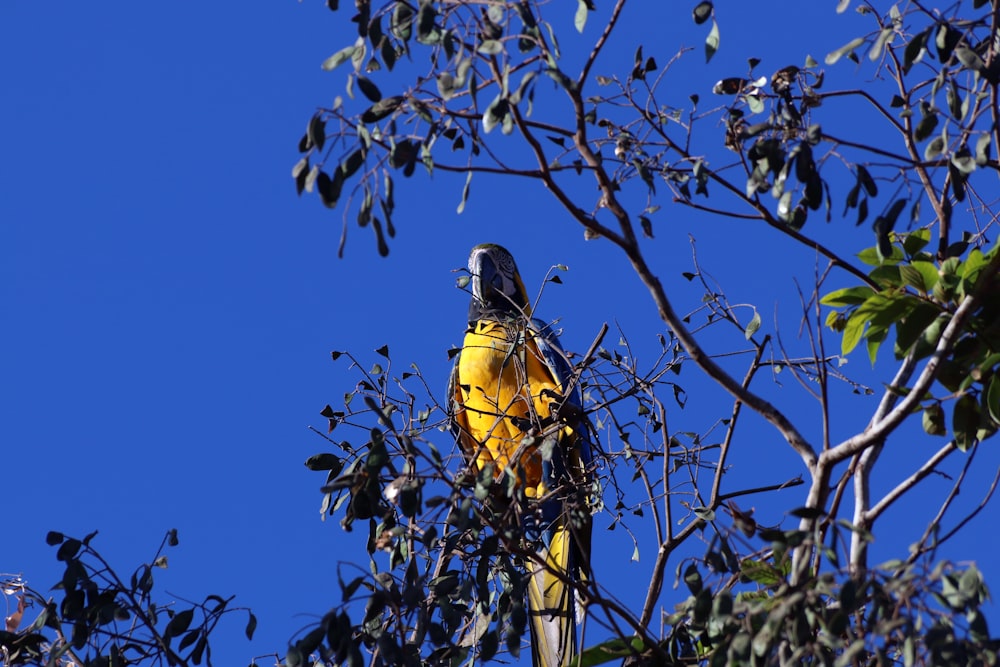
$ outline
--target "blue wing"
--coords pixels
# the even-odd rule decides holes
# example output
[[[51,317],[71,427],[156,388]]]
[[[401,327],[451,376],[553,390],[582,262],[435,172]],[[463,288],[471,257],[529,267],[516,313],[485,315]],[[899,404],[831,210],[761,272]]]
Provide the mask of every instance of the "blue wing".
[[[537,667],[555,667],[568,664],[576,652],[577,626],[584,620],[584,606],[572,587],[566,585],[557,572],[575,582],[584,582],[589,578],[592,523],[590,516],[592,447],[589,430],[583,410],[583,395],[578,381],[571,388],[572,368],[551,326],[539,320],[532,320],[530,329],[537,349],[557,384],[564,393],[563,398],[571,407],[570,413],[579,420],[560,432],[560,440],[547,458],[543,458],[542,471],[547,487],[554,492],[537,509],[537,525],[526,525],[526,534],[538,543],[538,554],[545,564],[532,566],[528,589],[530,619],[533,647],[533,664]]]
[[[573,369],[551,325],[539,319],[533,319],[530,324],[538,350],[557,383],[564,392],[573,375]],[[589,470],[593,459],[593,455],[589,429],[583,418],[583,396],[580,382],[576,382],[568,393],[563,395],[566,401],[581,418],[581,423],[574,427],[575,439],[572,449],[579,455],[579,465]],[[556,480],[561,481],[561,475],[566,475],[565,471],[552,470],[552,474],[557,475]]]

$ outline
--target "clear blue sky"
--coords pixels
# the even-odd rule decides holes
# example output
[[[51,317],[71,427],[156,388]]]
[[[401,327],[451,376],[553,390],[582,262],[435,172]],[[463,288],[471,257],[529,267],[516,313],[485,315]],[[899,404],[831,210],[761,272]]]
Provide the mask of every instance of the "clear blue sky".
[[[297,157],[295,146],[313,110],[343,93],[343,73],[323,73],[318,64],[353,39],[346,16],[333,16],[319,0],[248,3],[44,3],[8,0],[0,8],[0,88],[0,294],[5,352],[0,359],[0,440],[6,525],[0,549],[0,573],[22,573],[34,587],[46,590],[61,572],[43,538],[50,528],[81,536],[99,528],[96,546],[125,571],[149,557],[168,528],[178,528],[181,541],[160,581],[177,595],[235,594],[261,618],[257,640],[246,643],[239,620],[219,631],[214,652],[219,664],[237,664],[284,648],[287,638],[341,599],[333,568],[339,560],[359,560],[335,521],[318,521],[320,477],[301,463],[325,444],[305,427],[324,425],[318,410],[337,401],[357,380],[329,351],[349,349],[370,364],[375,347],[389,343],[397,370],[416,362],[434,386],[444,386],[448,348],[461,341],[467,296],[454,288],[454,269],[463,266],[470,246],[488,240],[511,248],[532,291],[552,264],[566,263],[565,284],[546,292],[541,315],[562,318],[567,348],[584,350],[603,322],[618,323],[650,358],[660,326],[649,298],[606,242],[584,242],[581,231],[536,183],[475,178],[466,212],[456,215],[462,181],[419,172],[397,194],[399,205],[420,204],[396,217],[399,233],[386,260],[377,256],[370,232],[350,226],[346,259],[336,259],[342,211],[326,211],[315,197],[297,199],[289,172]],[[786,11],[768,12],[773,38],[762,38],[760,10],[741,2],[719,2],[723,49],[708,67],[700,52],[707,26],[694,27],[688,9],[647,1],[627,12],[603,73],[630,61],[637,40],[663,65],[681,44],[696,47],[675,80],[678,104],[697,91],[708,108],[716,79],[745,73],[747,56],[763,57],[762,73],[822,55],[854,37],[861,20],[834,14],[833,3],[784,2]],[[696,307],[700,295],[679,273],[691,270],[688,233],[699,239],[699,260],[728,288],[732,302],[754,302],[771,330],[778,301],[787,344],[793,342],[798,309],[791,273],[808,288],[814,258],[785,264],[794,247],[757,226],[698,218],[664,200],[651,253],[680,310]],[[797,461],[771,430],[754,427],[733,456],[764,484],[797,472]],[[645,577],[656,550],[647,540],[639,564],[630,564],[632,545],[618,533],[601,541],[599,569],[622,595]],[[688,409],[672,416],[671,429],[701,431],[724,410],[721,397],[695,380],[693,368],[679,380],[693,397]],[[899,530],[880,533],[880,554],[899,555],[917,536],[908,517],[923,516],[948,486],[941,480],[891,519]],[[997,585],[997,534],[984,517],[945,555],[977,559]],[[564,51],[594,40],[603,14],[593,16],[580,43],[572,36],[572,3],[566,3]],[[837,219],[819,234],[853,248],[863,231]],[[840,436],[863,426],[869,402],[845,403]],[[812,411],[789,377],[785,408]],[[981,477],[996,469],[997,458],[984,456]],[[844,63],[830,77],[851,77],[852,66]],[[866,363],[859,355],[849,366],[863,374]],[[771,20],[781,14],[789,23],[780,31]]]

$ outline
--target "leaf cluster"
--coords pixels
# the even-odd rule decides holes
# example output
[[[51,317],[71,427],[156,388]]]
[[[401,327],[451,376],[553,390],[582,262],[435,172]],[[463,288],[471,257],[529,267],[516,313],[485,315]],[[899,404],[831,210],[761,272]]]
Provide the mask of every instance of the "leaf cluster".
[[[56,558],[65,565],[64,573],[53,589],[60,591],[61,600],[46,599],[20,581],[4,583],[4,595],[16,595],[18,602],[16,621],[9,617],[6,631],[0,631],[0,651],[9,665],[80,665],[99,667],[134,664],[171,665],[212,665],[210,637],[223,617],[239,610],[230,605],[233,599],[210,594],[202,602],[164,601],[154,595],[156,571],[167,568],[168,562],[164,549],[178,545],[177,531],[170,530],[151,561],[136,568],[128,578],[121,577],[91,544],[96,531],[79,540],[54,531],[47,533],[46,542],[57,548]],[[37,616],[25,627],[20,627],[24,612],[32,606],[38,607]],[[248,639],[253,637],[257,619],[250,612],[245,632]]]
[[[895,331],[894,352],[897,359],[923,359],[935,353],[940,339],[964,299],[975,295],[977,304],[968,325],[939,359],[937,381],[945,392],[942,396],[927,395],[922,407],[924,429],[931,435],[947,435],[942,403],[954,399],[950,433],[962,450],[996,433],[1000,420],[1000,284],[996,269],[998,250],[996,245],[986,253],[974,248],[962,259],[965,243],[953,248],[954,255],[939,263],[924,249],[931,234],[926,229],[895,236],[885,252],[881,247],[870,248],[858,254],[861,260],[874,267],[868,275],[876,287],[862,286],[835,290],[820,299],[824,305],[841,308],[828,313],[827,326],[842,333],[842,354],[847,355],[864,339],[872,365],[879,349],[891,332]]]
[[[851,664],[888,665],[943,665],[996,664],[998,645],[991,639],[981,607],[989,596],[977,567],[962,568],[942,560],[930,570],[893,561],[872,569],[864,579],[830,571],[792,585],[783,574],[779,555],[789,543],[802,539],[795,531],[768,531],[775,540],[775,555],[761,560],[743,559],[734,575],[721,578],[718,570],[708,578],[716,581],[713,589],[702,578],[699,567],[692,562],[682,576],[690,595],[667,620],[673,625],[672,635],[682,634],[690,642],[696,655],[708,665]],[[757,583],[757,591],[739,590],[736,581]]]

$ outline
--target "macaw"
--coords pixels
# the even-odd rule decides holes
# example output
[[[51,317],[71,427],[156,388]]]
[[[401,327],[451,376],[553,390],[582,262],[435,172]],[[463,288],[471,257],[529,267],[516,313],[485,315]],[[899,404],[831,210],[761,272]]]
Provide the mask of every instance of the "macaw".
[[[448,392],[452,430],[470,466],[477,471],[492,464],[494,479],[511,474],[529,504],[523,528],[527,544],[537,552],[539,562],[530,562],[527,590],[533,664],[537,667],[561,667],[569,664],[576,651],[576,626],[583,621],[583,603],[564,579],[580,583],[588,578],[591,534],[590,510],[573,499],[588,497],[592,454],[588,431],[582,420],[582,396],[578,382],[570,387],[571,367],[553,331],[545,322],[532,318],[528,295],[511,254],[498,244],[483,244],[472,248],[468,264],[472,296],[463,347],[454,362]],[[576,424],[565,418],[565,413],[576,417]]]

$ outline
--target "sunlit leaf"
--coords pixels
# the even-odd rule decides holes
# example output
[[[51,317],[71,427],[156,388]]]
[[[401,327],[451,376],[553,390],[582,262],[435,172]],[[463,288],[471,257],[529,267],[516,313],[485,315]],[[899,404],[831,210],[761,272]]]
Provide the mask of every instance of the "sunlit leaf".
[[[713,18],[712,27],[708,35],[705,40],[705,46],[706,62],[710,61],[714,55],[718,50],[720,43],[720,34],[717,22]]]
[[[825,61],[826,65],[834,65],[840,58],[849,53],[864,43],[864,38],[859,37],[852,40],[838,49],[827,54]]]
[[[759,312],[754,308],[754,314],[751,320],[747,325],[745,331],[745,339],[749,341],[759,328],[761,324],[761,318]]]
[[[345,62],[351,60],[358,48],[355,44],[351,46],[346,47],[338,51],[322,62],[321,68],[327,71],[331,71]]]

